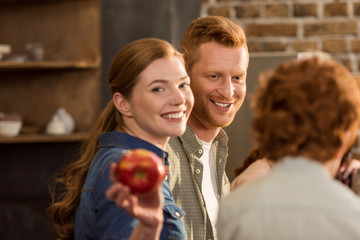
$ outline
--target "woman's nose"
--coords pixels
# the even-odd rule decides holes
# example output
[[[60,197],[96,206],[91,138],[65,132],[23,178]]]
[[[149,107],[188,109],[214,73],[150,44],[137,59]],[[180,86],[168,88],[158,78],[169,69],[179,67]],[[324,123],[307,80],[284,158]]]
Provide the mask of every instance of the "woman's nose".
[[[174,91],[171,94],[171,103],[175,105],[180,105],[185,103],[185,98],[182,92],[178,89]]]

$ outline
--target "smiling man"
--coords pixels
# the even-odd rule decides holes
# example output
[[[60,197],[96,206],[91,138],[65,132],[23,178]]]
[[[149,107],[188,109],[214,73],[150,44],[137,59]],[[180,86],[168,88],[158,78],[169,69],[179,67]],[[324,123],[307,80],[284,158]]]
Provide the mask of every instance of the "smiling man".
[[[190,24],[182,39],[181,50],[185,58],[186,69],[191,79],[191,86],[195,99],[195,104],[189,119],[186,132],[182,136],[171,138],[166,149],[169,153],[170,171],[170,184],[176,204],[186,212],[184,219],[188,240],[211,239],[216,239],[216,224],[219,201],[230,192],[230,184],[225,172],[225,166],[228,154],[227,142],[228,138],[222,127],[228,126],[232,121],[243,103],[246,92],[246,76],[249,58],[245,35],[241,27],[225,18],[217,16],[210,16],[195,20]]]

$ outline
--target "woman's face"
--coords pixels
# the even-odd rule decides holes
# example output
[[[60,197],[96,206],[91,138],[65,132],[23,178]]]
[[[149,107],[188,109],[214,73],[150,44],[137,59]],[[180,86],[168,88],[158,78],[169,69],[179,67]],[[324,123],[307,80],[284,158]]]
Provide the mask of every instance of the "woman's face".
[[[162,142],[164,140],[168,140],[169,136],[178,136],[184,133],[186,128],[186,124],[194,103],[194,98],[190,86],[190,80],[182,62],[176,57],[158,59],[153,62],[143,70],[139,76],[139,82],[134,86],[133,92],[129,101],[129,105],[131,109],[132,125],[127,126],[133,135],[153,143],[154,144]]]

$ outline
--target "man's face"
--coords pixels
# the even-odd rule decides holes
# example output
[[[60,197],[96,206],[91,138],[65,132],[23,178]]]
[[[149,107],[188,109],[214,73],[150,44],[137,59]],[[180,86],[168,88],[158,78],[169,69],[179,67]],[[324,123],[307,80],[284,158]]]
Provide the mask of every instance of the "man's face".
[[[237,111],[239,110],[244,100],[246,92],[246,76],[248,64],[248,57],[246,47],[232,48],[234,47],[227,47],[215,42],[208,42],[200,45],[198,52],[199,55],[198,60],[193,66],[190,73],[191,82],[191,86],[195,99],[195,104],[190,119],[193,123],[200,124],[206,128],[215,128],[228,126],[233,120]]]

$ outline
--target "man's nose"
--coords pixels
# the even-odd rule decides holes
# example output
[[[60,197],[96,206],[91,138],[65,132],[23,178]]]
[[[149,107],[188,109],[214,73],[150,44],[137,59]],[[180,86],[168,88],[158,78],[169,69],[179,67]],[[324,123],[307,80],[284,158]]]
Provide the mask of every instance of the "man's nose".
[[[225,98],[227,99],[231,98],[234,94],[234,88],[231,77],[227,78],[225,78],[222,83],[221,87],[220,87],[218,92]]]

